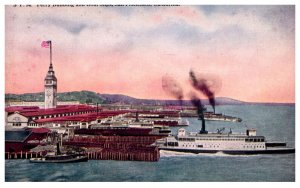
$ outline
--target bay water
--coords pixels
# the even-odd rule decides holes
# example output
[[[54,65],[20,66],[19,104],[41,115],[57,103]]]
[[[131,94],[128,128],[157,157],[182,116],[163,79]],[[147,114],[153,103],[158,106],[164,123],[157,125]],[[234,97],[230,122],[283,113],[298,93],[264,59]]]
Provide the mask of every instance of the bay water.
[[[161,159],[157,162],[118,161],[108,160],[103,161],[97,160],[91,160],[87,162],[64,164],[46,164],[31,163],[27,160],[5,160],[5,182],[11,182],[93,182],[119,182],[123,181],[132,182],[234,182],[291,182],[295,181],[295,154],[244,155],[231,156],[219,153],[215,154],[194,154],[173,152],[161,151]],[[221,113],[242,118],[242,122],[207,121],[206,125],[208,132],[214,132],[218,129],[225,127],[225,132],[231,130],[234,132],[245,132],[247,128],[253,128],[257,129],[257,135],[264,135],[268,141],[282,141],[287,142],[290,147],[295,147],[295,105],[224,105],[216,107],[216,113]],[[200,121],[195,118],[187,118],[190,123],[185,129],[190,132],[197,132],[201,127]],[[172,127],[172,133],[175,134],[180,127]]]

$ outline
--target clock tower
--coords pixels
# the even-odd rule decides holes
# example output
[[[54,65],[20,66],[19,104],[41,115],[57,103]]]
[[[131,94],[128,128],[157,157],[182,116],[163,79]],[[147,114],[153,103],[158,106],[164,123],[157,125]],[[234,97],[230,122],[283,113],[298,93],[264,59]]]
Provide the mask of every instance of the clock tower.
[[[52,108],[56,108],[57,102],[57,79],[55,76],[54,70],[53,69],[52,62],[50,62],[49,70],[48,71],[44,81],[45,91],[45,109]]]

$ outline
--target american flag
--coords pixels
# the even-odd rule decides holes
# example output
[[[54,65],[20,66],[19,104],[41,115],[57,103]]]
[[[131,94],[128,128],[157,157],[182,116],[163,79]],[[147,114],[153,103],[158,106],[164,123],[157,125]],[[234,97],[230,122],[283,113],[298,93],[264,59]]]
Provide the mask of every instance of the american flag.
[[[51,41],[43,41],[42,40],[41,47],[45,48],[49,48],[51,45]]]

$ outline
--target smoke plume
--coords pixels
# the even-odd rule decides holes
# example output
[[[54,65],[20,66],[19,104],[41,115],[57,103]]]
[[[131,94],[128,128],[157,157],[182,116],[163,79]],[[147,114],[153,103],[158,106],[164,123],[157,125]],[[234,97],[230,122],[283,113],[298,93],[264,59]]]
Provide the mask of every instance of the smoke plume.
[[[199,119],[203,119],[204,117],[204,107],[201,102],[200,98],[197,97],[194,93],[190,93],[190,98],[193,105],[197,108],[197,112]]]
[[[191,71],[189,73],[192,86],[197,90],[203,93],[209,100],[209,102],[212,107],[215,113],[215,95],[214,93],[208,84],[208,80],[203,78],[196,77],[196,76],[193,70],[189,70]]]
[[[201,119],[202,123],[202,127],[200,131],[200,134],[207,134],[207,132],[205,128],[204,110],[204,107],[201,102],[200,98],[197,97],[194,93],[190,93],[190,96],[192,104],[197,108],[197,113],[200,121]]]
[[[162,77],[162,87],[165,92],[169,95],[175,98],[180,101],[180,105],[182,105],[183,94],[183,90],[179,83],[173,78],[170,76],[166,75]]]

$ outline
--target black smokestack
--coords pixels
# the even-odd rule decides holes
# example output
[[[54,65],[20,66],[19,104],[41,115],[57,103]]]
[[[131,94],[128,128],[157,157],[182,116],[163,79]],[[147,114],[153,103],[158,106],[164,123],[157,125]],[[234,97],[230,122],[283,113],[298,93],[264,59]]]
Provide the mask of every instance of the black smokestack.
[[[192,104],[197,108],[197,113],[200,121],[201,119],[202,121],[202,127],[200,131],[200,134],[205,134],[209,133],[205,130],[205,126],[204,111],[204,107],[201,102],[200,98],[198,98],[195,94],[191,94],[191,96],[190,96]]]
[[[179,83],[173,78],[167,75],[166,75],[162,77],[162,87],[165,92],[169,95],[179,100],[180,106],[182,106],[183,92],[183,90]]]
[[[59,142],[57,142],[57,155],[60,155],[61,154],[59,146]]]
[[[137,110],[136,112],[136,117],[135,122],[139,122],[139,115]]]
[[[98,106],[98,101],[97,103],[97,116],[98,114],[99,109]]]
[[[189,73],[192,86],[197,90],[201,92],[207,97],[208,97],[210,105],[212,106],[214,112],[215,114],[215,97],[214,93],[210,88],[207,83],[207,80],[203,78],[197,78],[194,73],[191,69]]]

